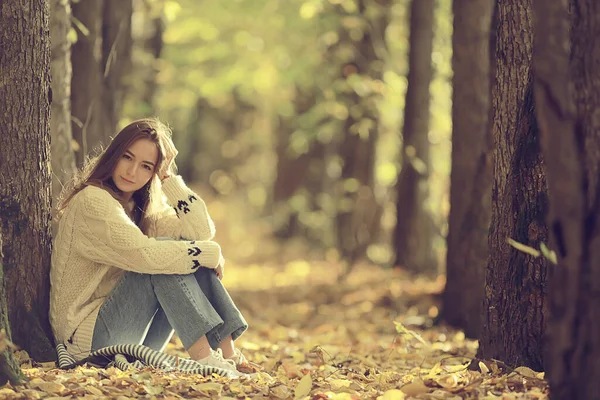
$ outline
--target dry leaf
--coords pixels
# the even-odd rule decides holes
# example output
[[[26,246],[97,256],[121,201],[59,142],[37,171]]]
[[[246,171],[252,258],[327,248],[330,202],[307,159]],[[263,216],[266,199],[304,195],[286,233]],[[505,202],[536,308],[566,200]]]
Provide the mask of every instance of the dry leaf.
[[[405,399],[406,396],[404,392],[400,390],[396,389],[392,389],[387,391],[383,394],[384,395],[378,397],[377,400],[401,400]]]
[[[311,375],[308,373],[302,378],[296,387],[294,392],[295,396],[295,399],[300,399],[308,395],[311,391],[313,382],[312,381]]]
[[[429,392],[430,389],[420,380],[419,379],[415,379],[412,383],[407,384],[401,387],[400,390],[409,396],[416,396],[420,394]]]

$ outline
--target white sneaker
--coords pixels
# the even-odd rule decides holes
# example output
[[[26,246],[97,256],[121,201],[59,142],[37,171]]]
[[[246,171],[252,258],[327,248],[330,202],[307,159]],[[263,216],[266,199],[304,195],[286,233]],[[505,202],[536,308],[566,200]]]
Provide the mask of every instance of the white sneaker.
[[[248,362],[244,355],[241,352],[237,347],[234,351],[234,355],[228,360],[234,361],[235,365],[240,365]]]
[[[211,349],[210,355],[205,358],[196,361],[201,364],[214,367],[221,368],[226,370],[235,371],[237,372],[236,365],[234,361],[230,359],[224,359],[221,348],[220,348],[215,351]]]

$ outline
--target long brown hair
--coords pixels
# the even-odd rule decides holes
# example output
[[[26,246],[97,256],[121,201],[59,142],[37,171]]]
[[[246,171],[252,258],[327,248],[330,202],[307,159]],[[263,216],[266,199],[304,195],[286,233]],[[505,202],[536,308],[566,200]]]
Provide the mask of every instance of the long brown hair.
[[[152,203],[160,201],[161,197],[157,184],[157,174],[160,170],[165,157],[165,141],[170,140],[171,132],[169,128],[157,119],[151,118],[145,118],[133,122],[126,126],[113,138],[108,147],[98,155],[87,160],[83,168],[77,172],[63,190],[60,196],[56,212],[57,220],[61,217],[73,197],[87,186],[96,186],[104,189],[123,204],[122,194],[113,181],[112,176],[118,162],[129,147],[136,141],[140,139],[148,139],[155,143],[158,149],[158,158],[154,173],[150,181],[131,196],[134,201],[134,209],[131,218],[144,232],[143,220],[152,208]]]

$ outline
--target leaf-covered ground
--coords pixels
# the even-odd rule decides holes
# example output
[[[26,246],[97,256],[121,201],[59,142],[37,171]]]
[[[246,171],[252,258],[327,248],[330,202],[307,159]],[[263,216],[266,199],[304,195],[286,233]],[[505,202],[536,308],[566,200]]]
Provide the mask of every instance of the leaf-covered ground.
[[[247,358],[262,367],[263,372],[248,380],[230,380],[218,377],[208,378],[150,370],[124,372],[113,368],[106,370],[82,367],[69,371],[56,370],[52,364],[34,365],[24,360],[23,367],[30,381],[17,388],[8,385],[0,389],[0,398],[36,399],[73,398],[169,398],[204,398],[333,399],[459,399],[468,398],[491,399],[546,399],[548,391],[543,375],[522,367],[515,370],[507,370],[494,364],[480,365],[476,371],[466,368],[476,351],[477,343],[466,339],[461,332],[433,324],[438,313],[439,295],[443,287],[442,280],[433,281],[411,278],[401,272],[366,266],[357,267],[344,284],[336,283],[337,270],[331,263],[298,261],[277,268],[254,265],[232,266],[227,269],[225,283],[251,326],[238,342]],[[179,341],[175,338],[167,351],[184,355]]]

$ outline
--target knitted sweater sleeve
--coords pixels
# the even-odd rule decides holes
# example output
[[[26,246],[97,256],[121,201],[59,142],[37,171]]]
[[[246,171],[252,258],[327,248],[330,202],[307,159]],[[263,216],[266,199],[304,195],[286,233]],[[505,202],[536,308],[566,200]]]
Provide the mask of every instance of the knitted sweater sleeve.
[[[150,274],[187,274],[195,272],[199,267],[216,268],[221,255],[220,246],[214,241],[161,241],[148,237],[129,219],[120,203],[107,192],[100,188],[90,186],[81,191],[72,201],[76,201],[77,212],[75,226],[78,231],[75,237],[75,248],[81,256],[101,264],[111,265],[125,270]]]
[[[162,182],[162,189],[167,198],[168,203],[171,207],[165,210],[154,219],[154,237],[183,238],[189,240],[209,240],[213,238],[215,234],[215,226],[208,212],[205,202],[199,196],[186,186],[181,176],[173,176],[166,179]]]

